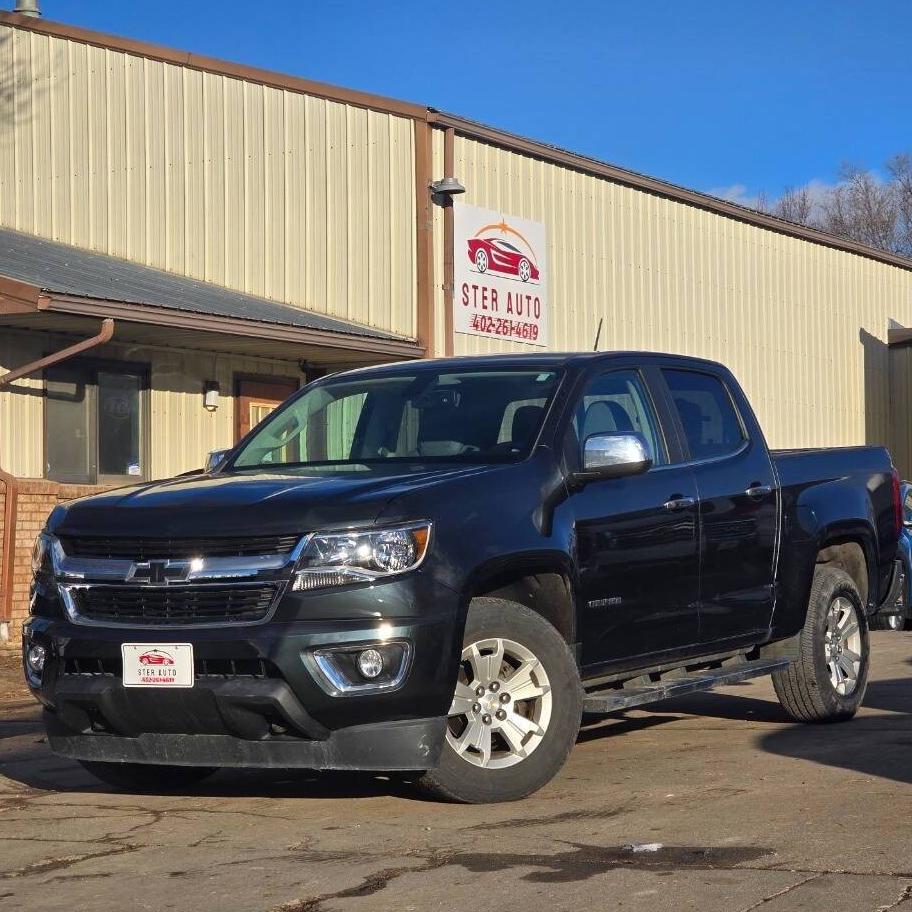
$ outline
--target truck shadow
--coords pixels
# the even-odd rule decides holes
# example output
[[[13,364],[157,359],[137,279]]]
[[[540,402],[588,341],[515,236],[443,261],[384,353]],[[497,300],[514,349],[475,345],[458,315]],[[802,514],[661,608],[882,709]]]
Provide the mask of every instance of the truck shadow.
[[[912,764],[908,761],[912,749],[912,678],[903,677],[869,682],[862,712],[848,723],[812,725],[794,723],[774,699],[768,700],[722,692],[703,693],[655,704],[654,711],[648,708],[631,716],[622,714],[585,721],[579,740],[586,742],[681,721],[709,720],[714,719],[760,723],[768,727],[757,734],[757,746],[768,753],[853,771],[865,776],[876,777],[903,783],[912,783]]]
[[[830,725],[790,726],[764,734],[758,743],[762,749],[776,755],[795,758],[853,771],[866,776],[878,777],[903,783],[912,783],[912,764],[909,759],[912,748],[912,678],[899,678],[873,682],[869,685],[862,713],[849,723]]]
[[[656,704],[653,709],[595,717],[585,716],[578,743],[599,741],[683,721],[720,720],[760,723],[766,728],[757,732],[757,747],[777,756],[804,760],[904,783],[912,783],[912,763],[908,763],[912,742],[912,678],[898,678],[870,682],[862,713],[849,723],[833,725],[795,725],[774,700],[723,692],[697,694]],[[426,800],[414,784],[415,774],[380,774],[345,772],[314,772],[303,770],[224,770],[191,790],[198,797],[261,797],[315,799],[394,797],[419,801]],[[54,756],[48,749],[37,712],[0,722],[0,774],[31,789],[112,794],[114,789],[97,781],[76,763]],[[163,789],[152,794],[176,794]]]

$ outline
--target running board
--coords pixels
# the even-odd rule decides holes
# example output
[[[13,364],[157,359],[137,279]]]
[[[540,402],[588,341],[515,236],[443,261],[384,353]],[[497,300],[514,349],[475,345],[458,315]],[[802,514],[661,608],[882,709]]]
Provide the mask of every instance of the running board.
[[[625,686],[602,689],[584,694],[583,712],[597,714],[608,713],[700,691],[708,690],[720,685],[730,684],[754,677],[763,676],[788,667],[792,663],[787,659],[762,659],[754,661],[739,662],[713,669],[703,669],[688,672],[682,669],[664,674],[644,675],[627,682]]]

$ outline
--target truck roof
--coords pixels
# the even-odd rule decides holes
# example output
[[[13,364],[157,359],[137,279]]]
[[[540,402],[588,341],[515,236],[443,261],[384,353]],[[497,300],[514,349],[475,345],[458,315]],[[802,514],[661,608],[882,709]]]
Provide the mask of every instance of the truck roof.
[[[644,361],[656,359],[673,359],[680,362],[720,369],[725,369],[720,363],[706,359],[670,353],[636,350],[617,350],[593,352],[555,352],[509,353],[449,357],[397,362],[358,368],[343,373],[347,375],[378,372],[413,372],[417,370],[465,370],[490,368],[494,366],[535,369],[552,369],[568,367],[583,367],[596,362],[609,362],[616,359],[634,357]]]

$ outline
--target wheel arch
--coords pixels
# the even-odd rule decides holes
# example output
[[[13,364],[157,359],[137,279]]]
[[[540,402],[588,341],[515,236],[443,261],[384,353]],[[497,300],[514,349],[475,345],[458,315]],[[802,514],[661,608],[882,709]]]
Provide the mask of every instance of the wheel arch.
[[[855,534],[835,534],[823,541],[817,553],[815,564],[832,566],[841,569],[851,577],[858,590],[867,613],[871,613],[870,596],[876,589],[876,580],[872,578],[874,563],[873,547],[868,536],[856,532]]]
[[[566,562],[553,555],[521,556],[484,567],[474,574],[465,594],[466,609],[473,598],[484,597],[500,598],[518,603],[533,611],[551,624],[571,647],[577,642],[578,630],[572,573]]]

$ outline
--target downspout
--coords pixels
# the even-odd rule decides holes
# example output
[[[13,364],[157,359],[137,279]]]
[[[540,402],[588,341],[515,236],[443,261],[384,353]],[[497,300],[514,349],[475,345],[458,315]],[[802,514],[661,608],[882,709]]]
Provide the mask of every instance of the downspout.
[[[0,642],[9,639],[8,626],[12,619],[12,598],[13,592],[12,579],[14,567],[15,539],[19,485],[16,477],[0,468],[0,480],[5,486],[4,527],[2,545],[2,562],[0,566]],[[108,342],[113,337],[115,325],[113,319],[104,319],[100,331],[93,337],[67,347],[53,354],[37,360],[0,376],[0,388],[26,376]]]
[[[444,315],[444,353],[448,358],[454,354],[454,315],[453,311],[455,288],[454,275],[455,271],[454,258],[454,217],[453,200],[450,196],[446,202],[443,215],[444,279],[443,285],[445,306]],[[444,176],[452,176],[455,172],[455,131],[453,127],[446,127],[444,134]]]

